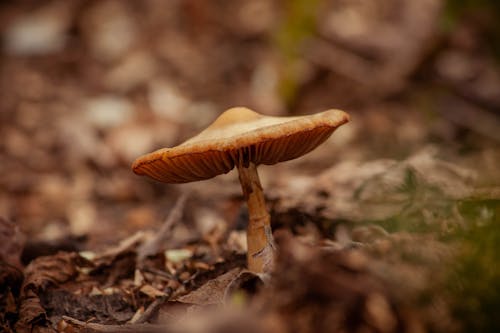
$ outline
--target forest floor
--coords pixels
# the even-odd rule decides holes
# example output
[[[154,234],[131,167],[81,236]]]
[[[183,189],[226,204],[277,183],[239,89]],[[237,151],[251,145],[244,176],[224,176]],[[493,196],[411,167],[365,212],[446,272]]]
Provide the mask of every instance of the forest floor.
[[[54,1],[42,4],[36,1],[4,2],[0,3],[0,30],[2,37],[0,84],[0,331],[5,332],[381,332],[499,332],[500,325],[496,317],[500,304],[500,172],[500,87],[498,6],[493,2],[461,11],[455,1],[427,0],[348,1],[292,1],[288,6],[276,1]],[[303,158],[272,166],[259,166],[278,250],[273,272],[259,276],[245,271],[247,213],[235,171],[206,181],[180,185],[161,184],[133,174],[129,166],[136,157],[158,148],[173,146],[196,134],[226,108],[243,104],[261,113],[281,116],[307,114],[335,107],[348,111],[352,121],[337,130],[327,142]]]

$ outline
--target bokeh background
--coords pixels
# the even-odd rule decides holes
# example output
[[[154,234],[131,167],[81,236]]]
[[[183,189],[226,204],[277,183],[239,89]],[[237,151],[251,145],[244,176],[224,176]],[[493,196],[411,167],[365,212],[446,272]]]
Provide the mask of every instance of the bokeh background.
[[[397,318],[397,331],[414,332],[499,332],[497,313],[500,306],[499,224],[500,208],[500,1],[496,0],[141,0],[20,0],[0,2],[0,228],[12,220],[26,237],[22,260],[27,265],[33,258],[63,250],[97,253],[140,231],[152,232],[161,226],[179,197],[188,196],[181,223],[176,224],[166,248],[175,249],[189,247],[206,271],[215,262],[236,265],[221,249],[243,254],[246,214],[235,172],[206,181],[182,185],[161,184],[133,174],[129,167],[136,157],[156,149],[175,145],[198,133],[228,107],[245,106],[267,115],[303,115],[338,107],[350,113],[352,120],[315,151],[295,161],[259,168],[276,232],[287,231],[315,249],[282,240],[273,292],[258,295],[274,322],[293,329],[317,331],[334,324],[348,332],[366,323],[377,332],[392,332]],[[0,232],[0,253],[17,240],[7,232]],[[388,287],[374,295],[373,281],[385,281]],[[247,320],[255,324],[257,314],[249,312]],[[187,279],[199,274],[198,268],[188,271]],[[133,279],[129,264],[125,281]],[[351,318],[353,322],[342,323],[338,318]],[[334,255],[323,256],[325,247]]]
[[[289,184],[299,196],[301,175],[313,175],[342,161],[366,161],[383,158],[403,159],[432,144],[441,158],[478,170],[477,184],[498,185],[500,85],[499,1],[433,0],[355,0],[273,1],[269,0],[215,1],[178,0],[112,1],[63,1],[0,1],[1,60],[0,89],[0,215],[18,223],[31,241],[75,238],[83,248],[97,248],[123,238],[137,230],[159,226],[181,192],[190,192],[193,209],[186,219],[202,224],[216,213],[229,224],[239,220],[241,196],[234,173],[197,184],[177,186],[159,184],[132,174],[130,164],[140,154],[179,143],[203,128],[228,107],[245,106],[267,115],[290,115],[307,114],[338,107],[352,114],[352,122],[335,133],[326,144],[303,159],[261,170],[265,188],[289,190]]]

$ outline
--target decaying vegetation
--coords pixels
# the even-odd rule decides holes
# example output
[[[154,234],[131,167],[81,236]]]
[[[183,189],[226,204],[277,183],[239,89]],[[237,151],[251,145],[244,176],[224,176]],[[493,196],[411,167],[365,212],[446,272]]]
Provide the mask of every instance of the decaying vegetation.
[[[499,9],[497,0],[469,1],[465,0],[283,1],[262,0],[228,1],[113,1],[24,1],[1,2],[0,109],[0,332],[342,332],[499,332],[497,312],[500,307],[499,225],[500,177],[500,130]],[[206,181],[180,185],[164,185],[135,176],[129,168],[136,157],[162,147],[172,147],[195,135],[231,106],[245,106],[270,116],[298,116],[334,108],[348,111],[352,121],[338,129],[333,137],[303,158],[259,169],[278,251],[273,271],[258,275],[246,271],[246,226],[248,215],[236,172]]]

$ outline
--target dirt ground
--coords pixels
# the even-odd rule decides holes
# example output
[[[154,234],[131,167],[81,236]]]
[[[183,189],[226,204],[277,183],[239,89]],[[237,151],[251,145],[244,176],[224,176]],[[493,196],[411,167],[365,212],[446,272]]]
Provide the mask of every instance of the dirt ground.
[[[500,172],[500,7],[496,0],[374,0],[212,1],[24,0],[0,1],[0,331],[5,332],[368,332],[499,332],[500,286]],[[208,180],[179,185],[164,184],[133,174],[131,164],[139,156],[162,147],[173,147],[201,131],[225,110],[232,106],[245,106],[263,114],[277,116],[305,115],[333,108],[345,110],[352,118],[317,149],[296,160],[259,168],[278,251],[273,272],[257,275],[246,271],[246,227],[248,215],[236,171]]]

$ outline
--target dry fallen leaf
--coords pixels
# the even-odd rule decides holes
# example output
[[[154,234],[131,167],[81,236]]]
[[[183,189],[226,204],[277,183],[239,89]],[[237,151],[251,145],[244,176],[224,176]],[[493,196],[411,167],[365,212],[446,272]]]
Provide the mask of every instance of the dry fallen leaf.
[[[146,284],[139,289],[141,293],[143,293],[150,297],[154,299],[154,298],[163,296],[167,295],[165,293],[159,290],[148,284]]]
[[[75,253],[64,253],[62,252],[54,256],[37,258],[26,267],[25,272],[25,279],[21,289],[19,319],[16,325],[16,331],[23,333],[31,332],[34,330],[42,330],[52,331],[44,308],[41,303],[41,295],[49,288],[57,286],[76,276],[78,272],[76,263],[84,260]]]
[[[241,268],[235,268],[224,274],[214,279],[210,280],[203,285],[199,288],[186,295],[179,297],[177,301],[184,303],[199,305],[220,305],[224,303],[226,289],[231,282],[238,276],[241,271]]]

